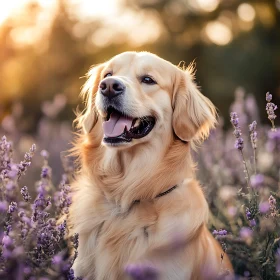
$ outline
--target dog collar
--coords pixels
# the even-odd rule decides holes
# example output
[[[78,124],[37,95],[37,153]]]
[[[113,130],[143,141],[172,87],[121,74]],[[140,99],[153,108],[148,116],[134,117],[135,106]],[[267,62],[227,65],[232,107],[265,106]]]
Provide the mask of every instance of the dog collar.
[[[171,192],[177,188],[179,186],[176,185],[172,187],[166,191],[159,194],[154,198],[157,198],[161,197]],[[135,200],[134,203],[140,203],[140,200]]]

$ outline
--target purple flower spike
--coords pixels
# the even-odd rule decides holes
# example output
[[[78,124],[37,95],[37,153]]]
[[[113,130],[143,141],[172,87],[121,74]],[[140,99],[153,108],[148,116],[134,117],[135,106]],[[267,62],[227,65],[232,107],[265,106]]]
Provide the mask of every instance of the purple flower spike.
[[[241,130],[239,124],[239,120],[238,116],[236,112],[232,112],[230,115],[231,119],[230,120],[234,128],[234,130],[233,134],[235,135],[236,139],[235,148],[242,151],[244,146],[244,142],[242,137],[240,136],[242,135]]]
[[[276,217],[277,215],[276,202],[276,198],[275,200],[274,196],[271,195],[268,200],[270,207],[270,213],[271,211],[270,215],[273,217]]]
[[[245,213],[246,213],[246,217],[249,221],[252,217],[252,215],[249,209],[250,208],[246,208]]]
[[[8,213],[10,214],[16,211],[17,209],[17,203],[15,202],[11,202],[11,204],[9,206]]]
[[[277,109],[277,105],[276,105],[270,101],[272,100],[272,95],[268,92],[266,94],[266,102],[267,100],[266,109],[268,117],[268,118],[271,122],[272,126],[272,131],[276,131],[276,130],[275,126],[274,121],[276,118],[277,117],[274,111]]]
[[[219,229],[221,230],[214,230],[212,233],[213,235],[218,236],[224,236],[228,234],[227,230],[223,229]]]
[[[251,219],[253,220],[250,220],[250,225],[251,227],[255,227],[256,226],[256,222],[255,219]]]
[[[255,121],[253,121],[252,124],[249,125],[249,129],[250,133],[251,144],[254,150],[255,149],[257,148],[257,122]]]
[[[25,186],[21,189],[21,193],[23,197],[24,201],[28,202],[31,198],[31,197],[28,192],[28,190],[26,186]]]
[[[266,94],[266,101],[269,102],[272,100],[272,93],[271,95],[268,91]]]
[[[20,177],[25,174],[25,173],[27,169],[31,164],[31,161],[34,154],[36,150],[36,146],[37,145],[33,144],[29,151],[30,152],[25,153],[24,158],[24,160],[19,163],[18,166],[18,177]]]
[[[44,178],[50,178],[51,176],[51,168],[48,166],[44,166],[42,169],[41,173],[41,177]]]

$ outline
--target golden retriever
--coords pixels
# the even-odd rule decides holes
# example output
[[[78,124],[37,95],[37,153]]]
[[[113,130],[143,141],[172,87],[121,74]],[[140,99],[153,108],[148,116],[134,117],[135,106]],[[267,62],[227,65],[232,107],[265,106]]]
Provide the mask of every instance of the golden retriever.
[[[81,169],[74,184],[73,202],[70,211],[71,231],[79,234],[78,256],[74,264],[75,275],[98,280],[132,279],[131,275],[140,274],[139,279],[149,279],[143,275],[154,269],[157,274],[156,279],[184,280],[189,279],[216,279],[227,269],[231,275],[232,268],[228,258],[223,252],[220,246],[207,229],[208,206],[199,184],[195,179],[194,168],[190,153],[192,145],[205,139],[216,123],[216,110],[210,100],[201,94],[194,82],[193,68],[181,69],[151,53],[145,52],[125,52],[114,57],[109,61],[90,69],[82,94],[86,101],[86,110],[76,118],[82,131],[74,149],[79,158]]]

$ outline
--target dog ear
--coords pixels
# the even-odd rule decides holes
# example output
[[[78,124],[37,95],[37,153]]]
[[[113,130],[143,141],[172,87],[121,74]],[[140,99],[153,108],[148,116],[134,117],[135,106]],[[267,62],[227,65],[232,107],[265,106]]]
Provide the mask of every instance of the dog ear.
[[[194,81],[193,67],[192,66],[185,70],[179,69],[178,73],[177,82],[173,96],[172,104],[173,108],[173,116],[172,123],[175,134],[182,140],[185,141],[201,142],[208,137],[211,128],[215,127],[216,121],[216,109],[212,102],[199,91]]]
[[[101,78],[101,72],[105,66],[102,64],[91,68],[87,74],[87,76],[86,74],[87,80],[83,87],[82,86],[81,95],[85,103],[85,107],[84,111],[79,114],[76,119],[77,124],[78,128],[82,128],[85,133],[89,133],[93,128],[96,124],[98,119],[98,115],[95,106],[94,102],[95,98]]]

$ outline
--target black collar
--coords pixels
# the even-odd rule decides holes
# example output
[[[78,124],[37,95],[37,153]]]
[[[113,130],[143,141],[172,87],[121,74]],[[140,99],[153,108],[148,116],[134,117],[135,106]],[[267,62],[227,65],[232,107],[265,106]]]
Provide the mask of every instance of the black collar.
[[[179,186],[176,185],[172,187],[166,191],[159,194],[154,198],[157,198],[161,197],[171,192],[177,188]],[[140,203],[140,200],[135,200],[134,203]]]

